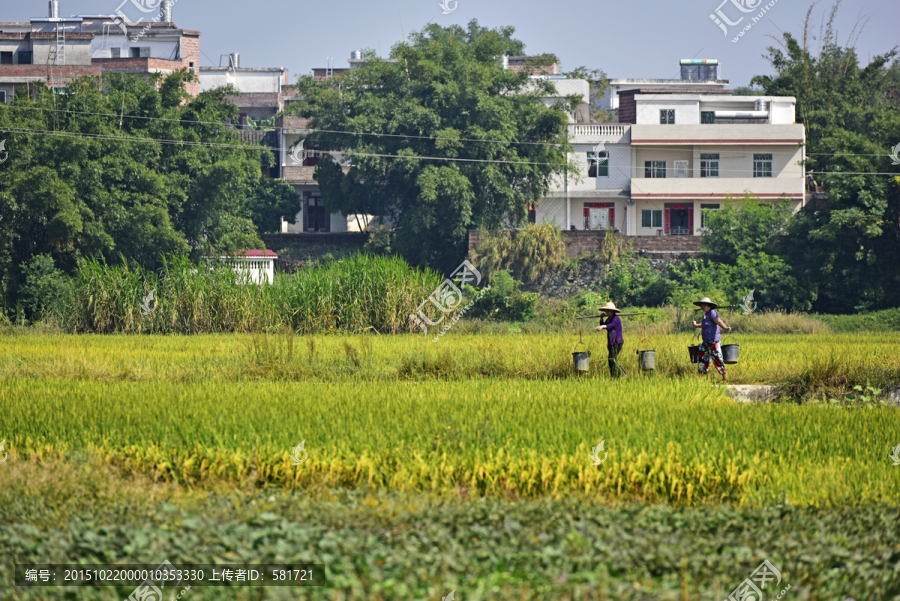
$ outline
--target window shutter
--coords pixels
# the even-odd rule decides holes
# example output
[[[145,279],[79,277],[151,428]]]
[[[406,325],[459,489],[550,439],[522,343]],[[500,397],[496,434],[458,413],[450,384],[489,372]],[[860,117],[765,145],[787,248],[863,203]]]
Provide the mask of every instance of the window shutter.
[[[671,210],[667,207],[664,211],[664,231],[668,234],[670,230],[671,218],[670,214]]]

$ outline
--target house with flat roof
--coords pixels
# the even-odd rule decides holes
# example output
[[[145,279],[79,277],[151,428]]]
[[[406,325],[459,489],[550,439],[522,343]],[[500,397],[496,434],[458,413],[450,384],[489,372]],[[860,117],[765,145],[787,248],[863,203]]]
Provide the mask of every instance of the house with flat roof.
[[[120,12],[113,15],[80,15],[60,17],[60,0],[50,0],[48,17],[34,18],[27,22],[0,23],[0,101],[10,101],[16,90],[38,81],[53,89],[61,90],[74,78],[86,76],[100,76],[105,73],[128,73],[144,76],[155,74],[167,75],[183,69],[188,69],[199,75],[199,31],[180,29],[172,20],[172,0],[163,2],[158,15],[145,22],[146,15],[126,15]],[[195,96],[200,90],[199,83],[187,84],[187,91]]]

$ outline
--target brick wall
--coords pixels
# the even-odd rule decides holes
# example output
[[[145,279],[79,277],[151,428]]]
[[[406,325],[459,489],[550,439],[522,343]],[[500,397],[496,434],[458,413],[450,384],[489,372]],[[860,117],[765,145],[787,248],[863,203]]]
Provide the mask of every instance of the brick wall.
[[[362,246],[368,240],[369,234],[365,232],[341,232],[337,233],[292,233],[262,234],[261,238],[268,249],[289,247],[299,249],[318,246],[330,246],[342,248]]]
[[[619,94],[618,123],[628,123],[632,124],[636,123],[636,117],[637,113],[636,108],[635,91],[632,91]]]
[[[186,91],[193,96],[197,96],[200,92],[199,76],[200,62],[200,46],[199,33],[192,35],[185,32],[181,39],[181,44],[182,68],[189,68],[190,63],[194,62],[194,74],[198,77],[198,81],[186,84]]]
[[[0,80],[8,78],[18,78],[41,79],[48,81],[52,71],[53,82],[61,82],[84,76],[101,76],[101,68],[95,65],[69,65],[65,66],[47,65],[28,65],[17,64],[13,65],[0,65]]]
[[[291,181],[310,181],[314,179],[313,174],[315,170],[315,166],[286,166],[284,169],[284,175],[283,179]]]
[[[645,253],[678,255],[699,253],[702,247],[702,238],[698,236],[619,236],[623,241],[632,243],[634,251],[640,254]],[[599,231],[578,231],[562,231],[565,240],[567,256],[571,258],[601,250],[605,239],[605,232]],[[469,231],[469,250],[471,251],[481,242],[484,232],[479,231]]]

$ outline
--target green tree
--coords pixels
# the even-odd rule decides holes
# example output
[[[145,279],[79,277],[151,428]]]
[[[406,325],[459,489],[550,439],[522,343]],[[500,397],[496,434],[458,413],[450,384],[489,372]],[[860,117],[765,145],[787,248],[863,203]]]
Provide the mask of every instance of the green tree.
[[[862,32],[859,22],[846,46],[840,46],[833,24],[841,2],[834,3],[819,39],[813,36],[812,10],[810,6],[801,35],[785,33],[778,47],[770,47],[768,57],[776,74],[754,77],[753,84],[761,86],[766,94],[797,97],[797,117],[807,128],[807,173],[826,193],[824,200],[810,203],[789,225],[789,235],[782,239],[782,253],[798,274],[802,283],[815,291],[817,311],[841,312],[897,306],[900,298],[900,178],[889,175],[900,172],[900,166],[891,164],[889,152],[900,140],[900,68],[897,47],[874,57],[862,68],[853,44]]]
[[[0,167],[0,291],[4,305],[14,306],[21,286],[26,285],[23,268],[39,255],[48,258],[54,267],[70,273],[79,257],[101,256],[111,263],[131,259],[151,268],[159,266],[160,257],[189,254],[195,259],[205,253],[261,246],[255,224],[269,229],[274,211],[294,215],[299,206],[281,186],[261,179],[260,161],[269,151],[242,143],[237,133],[226,126],[225,120],[237,118],[237,108],[225,99],[228,89],[212,90],[191,98],[184,87],[196,77],[186,69],[164,77],[141,78],[114,74],[72,81],[65,94],[55,94],[39,84],[30,87],[38,92],[36,100],[21,92],[8,104],[0,104],[0,128],[11,132],[5,136],[9,157]]]
[[[342,167],[329,158],[320,161],[316,172],[326,208],[347,214],[360,213],[384,216],[392,221],[397,233],[393,247],[413,264],[452,269],[465,254],[468,229],[496,229],[525,221],[527,202],[543,198],[556,174],[563,172],[568,148],[566,110],[572,110],[576,99],[567,99],[563,106],[548,107],[542,99],[554,92],[551,81],[530,79],[527,73],[501,69],[497,57],[512,50],[520,53],[525,49],[510,39],[513,29],[487,30],[472,22],[467,33],[460,28],[431,25],[392,49],[393,62],[380,60],[370,51],[364,66],[322,83],[303,76],[298,83],[304,100],[291,106],[293,111],[311,120],[308,146],[335,152],[344,151],[353,163]]]
[[[731,196],[727,197],[723,209],[706,213],[706,227],[703,233],[702,257],[712,262],[736,265],[740,257],[755,256],[771,248],[773,240],[784,233],[791,211],[786,202],[764,203],[753,194],[747,193],[736,202]]]

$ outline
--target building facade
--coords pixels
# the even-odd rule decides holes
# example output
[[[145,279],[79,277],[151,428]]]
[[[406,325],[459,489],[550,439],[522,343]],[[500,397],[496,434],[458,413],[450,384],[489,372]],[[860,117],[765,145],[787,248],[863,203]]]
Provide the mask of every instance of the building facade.
[[[709,60],[682,60],[682,80],[616,80],[618,122],[606,124],[576,123],[570,124],[571,169],[537,205],[533,220],[538,223],[554,223],[567,230],[612,230],[631,236],[671,235],[700,236],[707,212],[721,209],[728,198],[739,199],[749,192],[764,202],[787,201],[795,212],[804,204],[805,183],[804,162],[805,128],[795,122],[795,99],[791,97],[735,96],[717,76],[718,62]]]
[[[59,1],[53,0],[50,4],[49,17],[35,18],[28,22],[0,23],[0,101],[10,102],[17,90],[39,82],[53,89],[62,89],[75,78],[87,76],[100,76],[105,73],[128,73],[143,76],[159,74],[164,76],[183,69],[191,70],[199,76],[200,52],[200,31],[180,29],[172,20],[172,0],[164,2],[158,15],[148,22],[124,20],[125,15],[82,15],[65,18],[59,17]],[[195,96],[201,90],[198,82],[187,83],[187,92]]]

